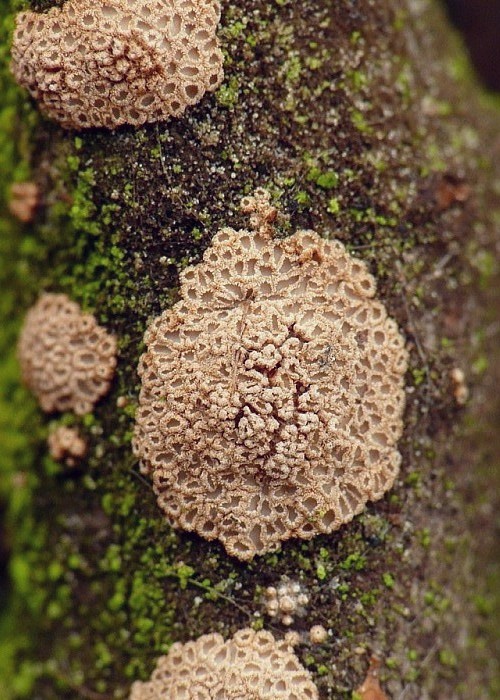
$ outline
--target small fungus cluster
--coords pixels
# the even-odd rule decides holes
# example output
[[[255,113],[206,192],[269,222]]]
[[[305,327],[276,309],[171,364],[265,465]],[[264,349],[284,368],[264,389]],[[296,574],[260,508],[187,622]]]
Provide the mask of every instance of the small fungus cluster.
[[[100,326],[92,315],[83,313],[78,305],[63,294],[46,293],[41,296],[37,302],[28,312],[19,338],[18,353],[23,379],[37,397],[42,408],[45,412],[62,411],[72,411],[80,415],[90,412],[98,400],[108,391],[116,365],[116,339]]]
[[[328,637],[328,633],[326,629],[321,625],[315,625],[309,629],[309,639],[312,644],[322,644],[327,641]]]
[[[364,263],[352,257],[338,240],[325,241],[313,231],[300,231],[286,239],[272,239],[273,212],[262,193],[243,202],[246,210],[253,213],[254,231],[223,229],[216,234],[201,263],[182,272],[179,302],[152,323],[145,336],[147,350],[140,360],[141,393],[133,444],[143,472],[151,476],[160,507],[174,525],[222,542],[229,553],[243,560],[276,549],[282,541],[292,537],[308,538],[333,531],[362,511],[367,501],[378,499],[391,487],[398,472],[401,458],[395,444],[401,435],[407,353],[399,329],[375,296],[375,282]]]
[[[174,643],[167,656],[160,657],[150,681],[133,683],[129,700],[257,700],[318,700],[318,692],[308,672],[301,665],[290,646],[285,642],[277,642],[269,632],[244,629],[236,633],[233,638],[225,642],[219,634],[209,634],[186,644]]]
[[[305,606],[309,603],[309,598],[297,581],[283,580],[277,587],[273,586],[267,587],[265,591],[265,606],[267,614],[271,617],[280,619],[283,624],[289,626],[293,623],[294,615],[303,616],[305,613]]]
[[[32,221],[35,215],[40,202],[40,193],[39,188],[34,182],[24,182],[20,183],[14,183],[11,187],[9,205],[10,212],[19,220],[24,223],[28,223]]]
[[[470,391],[467,385],[465,374],[461,368],[455,366],[450,373],[450,377],[453,387],[453,393],[456,403],[460,406],[464,406],[467,402],[470,395]]]
[[[187,107],[198,102],[206,91],[212,91],[221,83],[223,58],[215,35],[220,18],[220,0],[69,0],[60,8],[52,8],[44,14],[27,11],[18,14],[12,49],[12,70],[17,81],[28,90],[46,114],[68,128],[108,127],[113,128],[126,123],[134,125],[163,120],[181,115]]]
[[[76,429],[64,426],[58,426],[54,431],[49,434],[48,441],[48,445],[50,454],[53,459],[59,462],[63,462],[69,467],[74,467],[85,455],[87,451],[87,445]]]

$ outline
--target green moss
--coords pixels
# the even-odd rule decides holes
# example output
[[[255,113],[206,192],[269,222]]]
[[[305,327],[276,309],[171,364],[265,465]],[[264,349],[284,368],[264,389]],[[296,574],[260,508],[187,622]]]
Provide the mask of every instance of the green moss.
[[[352,109],[351,116],[352,122],[355,128],[360,132],[367,135],[371,134],[373,131],[372,127],[367,123],[365,116],[362,112],[356,109]]]
[[[439,660],[442,665],[447,666],[452,668],[456,668],[458,664],[458,660],[454,652],[449,649],[444,649],[440,650],[439,655]]]
[[[362,571],[365,567],[366,563],[366,557],[362,554],[358,552],[354,552],[348,556],[341,562],[340,561],[339,567],[344,570]]]
[[[431,542],[431,538],[430,529],[428,528],[423,528],[420,532],[416,533],[419,538],[422,547],[427,548],[429,547]]]
[[[395,580],[393,575],[389,572],[384,572],[382,575],[382,580],[385,586],[390,589],[393,589],[395,584]]]
[[[30,174],[28,135],[37,120],[26,105],[20,92],[12,83],[8,68],[8,40],[13,28],[13,12],[22,5],[18,2],[11,2],[5,9],[0,25],[0,93],[3,97],[0,112],[0,276],[0,319],[2,330],[0,337],[0,442],[0,501],[10,503],[4,526],[11,535],[9,539],[12,550],[10,569],[12,592],[0,610],[0,696],[6,700],[18,696],[29,697],[36,672],[34,664],[17,664],[18,653],[27,650],[32,642],[31,632],[43,602],[43,593],[39,590],[33,595],[32,584],[36,574],[32,567],[36,563],[28,549],[45,546],[44,530],[35,526],[32,507],[33,491],[37,483],[36,477],[29,475],[41,432],[34,409],[34,402],[20,386],[19,371],[15,356],[15,346],[20,324],[19,309],[25,306],[30,293],[30,281],[24,280],[24,272],[16,251],[21,227],[6,211],[11,183],[25,181]],[[18,625],[21,619],[25,620],[24,625]]]
[[[340,211],[341,207],[338,198],[331,198],[328,202],[327,211],[332,214],[338,214]]]
[[[240,89],[238,77],[233,76],[229,81],[222,84],[217,91],[216,96],[219,103],[224,107],[228,109],[233,109],[237,103],[239,98],[239,93]]]
[[[300,79],[302,68],[300,57],[298,55],[294,55],[289,58],[285,64],[284,70],[286,79],[287,82],[292,84],[297,83]]]
[[[325,566],[322,564],[318,564],[316,568],[316,574],[318,579],[321,580],[325,580],[327,577],[327,572]]]
[[[339,181],[339,177],[338,173],[332,170],[330,171],[325,171],[317,165],[312,165],[312,166],[307,174],[307,180],[315,183],[319,187],[326,190],[332,189],[338,185]]]

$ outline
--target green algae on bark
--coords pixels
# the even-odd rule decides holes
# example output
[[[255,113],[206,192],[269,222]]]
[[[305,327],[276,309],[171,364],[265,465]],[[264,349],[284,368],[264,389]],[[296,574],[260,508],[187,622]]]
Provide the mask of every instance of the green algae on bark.
[[[285,626],[265,616],[263,590],[286,577],[300,582],[310,599],[306,618],[296,618],[296,628],[304,635],[297,654],[313,673],[323,699],[349,698],[365,674],[368,653],[375,650],[385,659],[384,684],[395,698],[486,697],[490,675],[472,663],[475,625],[473,602],[467,599],[472,574],[463,571],[470,528],[461,519],[465,465],[458,450],[461,415],[448,374],[455,367],[474,367],[473,320],[477,312],[478,270],[487,273],[495,174],[480,145],[490,132],[469,85],[455,82],[459,54],[440,14],[427,2],[248,1],[225,4],[220,34],[226,57],[226,78],[218,92],[192,109],[184,118],[134,131],[66,133],[41,120],[31,132],[33,176],[43,189],[45,205],[34,226],[23,229],[22,244],[10,218],[5,242],[10,302],[1,312],[10,325],[6,339],[11,355],[20,314],[42,290],[65,291],[120,337],[119,373],[110,396],[81,421],[68,416],[49,420],[79,425],[91,444],[87,461],[75,472],[67,472],[48,458],[43,445],[49,419],[41,419],[19,384],[13,359],[3,420],[19,442],[8,462],[9,474],[21,472],[21,491],[13,489],[9,531],[13,549],[10,627],[38,630],[6,674],[11,698],[126,698],[131,680],[148,678],[156,657],[172,643],[215,630],[227,635],[248,624],[284,634]],[[377,275],[380,295],[407,335],[412,354],[401,476],[393,492],[337,533],[307,542],[286,543],[281,552],[242,565],[225,557],[221,547],[171,529],[160,516],[150,486],[141,479],[129,447],[138,387],[136,368],[146,322],[175,301],[179,269],[198,260],[218,227],[246,225],[238,201],[258,186],[267,187],[285,216],[280,225],[283,236],[303,227],[341,238]],[[440,207],[439,192],[458,182],[466,182],[473,195]],[[304,637],[311,624],[321,624],[331,632],[326,644],[312,647]],[[15,110],[28,110],[16,90]]]

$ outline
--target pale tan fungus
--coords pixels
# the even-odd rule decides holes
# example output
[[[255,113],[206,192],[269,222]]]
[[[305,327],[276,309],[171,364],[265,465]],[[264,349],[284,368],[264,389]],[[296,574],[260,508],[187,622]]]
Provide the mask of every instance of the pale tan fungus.
[[[292,581],[286,578],[276,587],[271,585],[265,589],[265,608],[268,615],[274,618],[278,617],[284,625],[289,626],[293,623],[295,615],[301,617],[305,615],[305,606],[309,603],[309,598],[300,584],[296,581]]]
[[[24,223],[30,223],[34,217],[40,201],[40,193],[39,188],[34,182],[23,182],[21,183],[15,183],[11,186],[10,191],[9,210],[11,214]]]
[[[116,365],[116,339],[99,325],[92,315],[83,313],[78,305],[63,294],[44,293],[27,313],[19,339],[18,354],[24,381],[37,397],[42,408],[45,412],[62,411],[72,411],[81,415],[91,411],[96,403],[109,389]]]
[[[193,531],[210,540],[218,537],[229,553],[243,560],[277,549],[282,541],[293,537],[308,538],[337,529],[363,510],[367,501],[379,499],[393,485],[402,460],[395,444],[401,435],[407,353],[399,329],[375,296],[375,281],[363,262],[352,257],[338,240],[325,241],[312,231],[300,231],[286,239],[272,240],[261,192],[253,199],[255,231],[224,229],[216,234],[201,263],[181,273],[180,301],[151,324],[145,336],[147,348],[140,361],[139,372],[142,381],[133,446],[144,473],[151,476],[160,507],[175,526]]]
[[[117,396],[116,404],[117,408],[121,409],[125,408],[129,405],[129,401],[127,397],[123,396],[119,396],[118,398]]]
[[[293,630],[289,631],[287,631],[284,636],[284,640],[289,646],[294,647],[299,645],[301,640],[301,636],[300,635],[297,631]]]
[[[456,403],[460,406],[464,406],[468,401],[470,394],[469,388],[468,388],[464,371],[460,367],[455,367],[450,371],[450,376],[453,386],[453,393]]]
[[[12,70],[18,83],[27,88],[44,113],[67,128],[114,127],[124,124],[138,125],[180,116],[186,108],[200,101],[206,91],[214,91],[223,79],[223,58],[216,35],[220,14],[220,0],[69,0],[61,7],[55,7],[44,13],[26,11],[18,14],[12,49]]]
[[[314,625],[309,631],[309,639],[312,644],[323,644],[328,638],[328,633],[326,629],[321,625]]]
[[[304,669],[287,642],[275,640],[270,632],[242,629],[226,642],[219,634],[209,634],[186,644],[175,643],[167,655],[160,658],[149,682],[134,682],[128,700],[210,700],[318,700],[318,692],[308,671]]]
[[[53,459],[59,462],[63,462],[70,467],[74,466],[86,455],[87,447],[86,441],[82,438],[77,429],[64,426],[58,426],[55,430],[50,433],[48,439],[48,445],[50,454]]]

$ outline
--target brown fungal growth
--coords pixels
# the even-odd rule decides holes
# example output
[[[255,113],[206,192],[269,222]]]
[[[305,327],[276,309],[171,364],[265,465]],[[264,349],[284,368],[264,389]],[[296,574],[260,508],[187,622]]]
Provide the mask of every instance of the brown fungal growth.
[[[129,700],[197,700],[201,698],[208,700],[318,700],[318,692],[308,671],[304,669],[293,652],[293,648],[286,642],[277,642],[269,632],[263,631],[256,632],[251,629],[244,629],[237,632],[232,639],[225,642],[219,634],[209,634],[186,644],[175,643],[167,655],[160,658],[149,682],[137,682],[133,684]]]
[[[438,209],[441,211],[448,209],[455,203],[465,203],[471,197],[472,188],[466,182],[450,175],[444,175],[437,184],[435,194],[435,199]]]
[[[180,301],[151,324],[145,336],[147,348],[138,365],[142,384],[133,445],[144,473],[151,475],[160,507],[175,526],[196,532],[208,539],[219,538],[229,553],[243,560],[277,549],[282,541],[293,537],[308,538],[337,529],[363,510],[367,501],[379,499],[392,486],[401,462],[396,443],[401,434],[407,354],[402,336],[381,302],[375,300],[375,282],[364,263],[352,257],[340,242],[323,240],[313,231],[300,231],[285,240],[273,240],[268,232],[269,217],[260,194],[243,204],[255,206],[254,232],[224,229],[216,234],[201,263],[186,270],[181,277]]]
[[[180,116],[187,107],[198,102],[206,91],[213,91],[222,81],[223,57],[217,41],[216,31],[220,18],[220,0],[69,0],[60,8],[56,7],[43,14],[27,11],[18,14],[12,49],[12,70],[18,83],[27,88],[43,112],[66,128],[115,127],[124,124],[138,125]]]
[[[37,397],[42,408],[45,412],[60,411],[73,411],[80,415],[92,411],[95,404],[109,389],[116,365],[116,339],[99,325],[92,315],[83,313],[78,305],[63,294],[46,293],[41,296],[37,302],[28,312],[19,339],[18,354],[24,381]]]
[[[361,700],[388,700],[387,696],[381,688],[379,679],[380,661],[376,656],[371,656],[370,663],[366,678],[360,687],[356,691],[356,696]]]
[[[40,201],[40,194],[38,186],[32,182],[25,182],[21,183],[16,183],[11,186],[10,193],[9,209],[12,215],[24,223],[28,223],[32,221],[34,217]]]
[[[59,462],[64,462],[68,467],[73,467],[86,455],[87,449],[87,445],[76,429],[64,426],[58,426],[55,430],[51,432],[48,438],[48,445],[50,454],[53,459]]]

